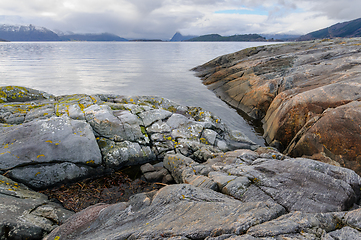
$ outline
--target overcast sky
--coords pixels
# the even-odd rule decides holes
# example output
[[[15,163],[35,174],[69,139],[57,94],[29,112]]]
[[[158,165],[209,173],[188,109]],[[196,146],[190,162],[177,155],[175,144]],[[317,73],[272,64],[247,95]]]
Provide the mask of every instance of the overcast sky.
[[[52,30],[70,31],[78,33],[99,33],[106,32],[113,33],[126,38],[151,38],[170,39],[177,30],[184,35],[200,35],[214,33],[225,35],[256,33],[270,33],[303,34],[326,27],[336,23],[355,19],[360,17],[361,1],[357,0],[0,0],[0,23],[26,25],[31,24],[48,28]]]

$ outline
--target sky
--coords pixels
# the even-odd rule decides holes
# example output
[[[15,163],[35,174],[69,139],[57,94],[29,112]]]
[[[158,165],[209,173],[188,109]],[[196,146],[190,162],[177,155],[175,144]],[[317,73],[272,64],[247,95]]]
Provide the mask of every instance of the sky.
[[[170,39],[177,31],[184,35],[202,35],[216,33],[224,36],[255,33],[262,34],[303,34],[330,26],[336,23],[355,19],[360,17],[361,1],[357,0],[10,0],[0,0],[0,24],[32,25],[45,27],[52,30],[65,32],[69,31],[77,33],[112,33],[125,38],[135,38]]]

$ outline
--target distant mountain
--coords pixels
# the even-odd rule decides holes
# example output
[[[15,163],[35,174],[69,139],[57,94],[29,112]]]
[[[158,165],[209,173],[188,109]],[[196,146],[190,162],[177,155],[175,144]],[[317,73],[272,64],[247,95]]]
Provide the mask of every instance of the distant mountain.
[[[302,35],[286,34],[259,34],[264,37],[268,40],[274,40],[289,41],[293,41],[299,38]]]
[[[361,18],[358,18],[358,19],[346,22],[340,23],[338,23],[327,28],[312,32],[302,36],[297,39],[299,41],[303,41],[316,39],[331,38],[341,37],[346,38],[357,37],[361,37]]]
[[[257,34],[250,34],[240,35],[226,36],[222,36],[218,34],[208,34],[210,35],[205,35],[197,37],[187,40],[188,41],[231,41],[267,41],[266,38],[261,36]]]
[[[2,39],[8,41],[129,41],[116,35],[108,33],[94,34],[77,34],[70,32],[65,33],[58,31],[58,34],[50,30],[43,27],[39,27],[31,25],[27,26],[9,25],[0,25],[0,41]]]
[[[59,37],[57,34],[50,30],[43,27],[37,27],[32,25],[26,26],[10,25],[2,24],[4,25],[0,25],[0,38],[9,41],[59,41]]]
[[[113,34],[107,33],[103,33],[99,34],[66,34],[59,37],[61,41],[128,41],[127,39],[119,37],[119,36]]]
[[[132,39],[128,41],[137,42],[162,42],[162,40],[160,39]]]
[[[170,41],[173,42],[185,41],[193,38],[197,37],[199,36],[195,36],[189,35],[183,36],[181,33],[177,32],[176,32]]]

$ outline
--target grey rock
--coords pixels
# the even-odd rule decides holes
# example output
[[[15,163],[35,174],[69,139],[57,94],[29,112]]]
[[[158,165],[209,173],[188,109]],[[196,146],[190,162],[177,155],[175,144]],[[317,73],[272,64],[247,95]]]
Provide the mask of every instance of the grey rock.
[[[68,162],[86,164],[90,166],[95,166],[101,164],[101,155],[91,128],[85,121],[72,120],[65,116],[62,117],[54,117],[44,120],[36,120],[16,126],[4,128],[0,140],[0,145],[2,148],[0,151],[0,169],[7,170],[19,166],[56,162]]]
[[[155,110],[151,110],[143,112],[138,115],[142,120],[145,127],[147,127],[159,120],[162,120],[167,118],[171,116],[172,114],[171,112],[161,109],[153,109]]]
[[[259,239],[261,238],[256,238],[252,236],[247,234],[239,236],[233,235],[227,234],[229,235],[222,235],[218,237],[209,237],[204,240],[254,240]]]
[[[21,87],[17,86],[3,86],[5,87],[0,87],[0,103],[19,102],[24,102],[38,100],[44,100],[54,98],[54,96],[50,94],[40,91],[34,89]]]
[[[168,126],[170,126],[171,129],[175,129],[181,127],[179,126],[184,125],[191,121],[190,120],[190,119],[180,114],[173,114],[166,122]]]
[[[68,114],[70,118],[78,120],[85,120],[85,116],[83,112],[78,104],[72,104],[74,105],[70,105],[68,109]]]
[[[327,232],[336,230],[341,220],[340,216],[336,214],[332,213],[316,213],[318,214],[299,212],[292,212],[294,213],[287,214],[271,221],[263,223],[259,225],[251,227],[246,233],[255,237],[269,237],[280,236],[288,234],[299,234],[305,232],[312,234],[321,236],[323,234],[323,230],[327,231]]]
[[[168,174],[164,176],[162,180],[162,183],[167,184],[174,183],[174,180],[171,174]]]
[[[192,166],[197,165],[199,164],[197,163],[190,158],[184,156],[180,154],[175,154],[177,155],[171,154],[167,154],[164,159],[163,162],[165,168],[170,172],[177,183],[184,183],[183,178],[183,177],[185,173],[183,173],[184,171],[188,172],[189,170],[193,172]]]
[[[218,186],[216,182],[209,178],[205,176],[201,175],[196,175],[197,171],[196,168],[199,164],[194,161],[190,158],[188,158],[180,154],[167,154],[163,161],[164,167],[170,172],[177,183],[187,183],[192,185],[198,187],[208,188],[214,190],[218,190]]]
[[[157,170],[149,163],[147,163],[143,165],[140,167],[140,169],[143,174],[149,172],[153,172]]]
[[[63,163],[56,163],[49,165],[40,165],[21,167],[16,168],[8,171],[8,176],[16,181],[21,182],[34,189],[43,189],[61,183],[78,180],[85,177],[89,176],[96,171],[90,167],[84,166],[77,166],[76,164],[68,162]]]
[[[0,175],[0,216],[1,214],[0,223],[0,239],[42,239],[44,235],[48,233],[63,222],[74,213],[64,209],[59,205],[51,202],[47,200],[47,196],[33,191],[22,184],[13,181],[5,177]]]
[[[283,206],[289,211],[322,212],[332,212],[343,211],[348,209],[360,200],[360,193],[361,179],[356,173],[351,170],[331,165],[308,159],[287,159],[281,160],[265,158],[258,158],[249,164],[241,160],[239,157],[245,154],[249,154],[249,150],[239,150],[219,155],[203,164],[198,163],[191,159],[179,154],[175,155],[168,154],[164,159],[164,165],[170,172],[177,183],[189,183],[191,184],[198,183],[201,178],[207,186],[212,182],[216,183],[222,193],[228,194],[243,201],[253,201],[259,198],[265,201],[272,202],[274,201]],[[212,168],[213,171],[208,172],[208,179],[195,170],[203,167],[204,168]]]
[[[171,135],[174,139],[180,138],[191,139],[199,139],[200,137],[200,135],[203,130],[203,125],[200,124],[195,122],[187,122],[189,123],[180,126],[176,129],[172,130]]]
[[[158,133],[163,133],[170,132],[171,130],[170,126],[167,124],[159,120],[159,121],[156,122],[149,127],[147,128],[147,132],[151,133],[149,134]]]
[[[0,194],[23,199],[32,199],[47,200],[47,196],[44,195],[40,193],[34,191],[30,189],[26,186],[20,183],[14,181],[2,175],[0,175]]]
[[[357,230],[347,226],[339,230],[334,231],[327,234],[333,239],[338,240],[348,240],[350,239],[357,240],[361,239],[361,232],[357,231]]]
[[[43,240],[53,239],[58,236],[62,239],[121,239],[125,238],[130,239],[154,239],[175,238],[203,239],[210,236],[225,234],[241,234],[254,225],[274,219],[283,213],[284,209],[280,205],[260,202],[250,203],[244,203],[208,189],[203,189],[181,184],[164,187],[153,196],[141,195],[136,202],[143,204],[139,205],[134,202],[122,203],[112,205],[98,205],[84,210],[76,214],[61,226],[57,228]]]
[[[167,170],[163,168],[163,169],[159,171],[149,172],[145,173],[144,175],[145,179],[149,182],[162,182],[164,177],[169,174]]]
[[[98,106],[100,105],[92,105],[84,110],[86,119],[96,133],[100,136],[108,138],[115,141],[124,141],[126,136],[125,132],[124,127],[119,119],[113,115],[112,110],[108,106],[104,105]]]
[[[202,132],[201,141],[202,139],[203,138],[206,144],[214,145],[215,143],[216,138],[218,134],[218,133],[214,131],[209,129],[206,129]]]
[[[349,226],[358,230],[361,230],[361,208],[358,208],[358,209],[348,212],[345,216],[343,220],[344,220],[344,224]]]
[[[45,104],[45,105],[38,108],[35,108],[27,112],[25,119],[25,122],[29,122],[35,119],[44,119],[49,118],[55,116],[54,108],[54,104],[52,103],[48,103],[50,104]]]
[[[145,164],[143,163],[154,161],[156,157],[154,153],[149,146],[143,146],[137,143],[126,141],[122,142],[118,142],[112,144],[110,148],[106,149],[107,150],[102,151],[105,165],[112,168],[120,168],[125,166],[138,165]]]

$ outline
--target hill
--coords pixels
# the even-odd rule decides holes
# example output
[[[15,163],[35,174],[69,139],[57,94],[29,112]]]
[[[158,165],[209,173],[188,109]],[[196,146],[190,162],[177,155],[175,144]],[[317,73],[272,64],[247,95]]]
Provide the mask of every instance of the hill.
[[[178,32],[176,33],[175,33],[173,37],[172,37],[170,41],[173,42],[185,41],[193,38],[197,37],[199,36],[188,35],[184,36],[180,33]]]
[[[60,36],[60,40],[63,41],[128,41],[127,39],[119,37],[119,36],[113,34],[107,33],[102,33],[100,34],[72,34]]]
[[[257,34],[252,34],[238,35],[226,36],[222,36],[218,34],[211,34],[207,35],[204,35],[187,40],[188,41],[193,41],[191,42],[198,41],[267,41],[266,38],[261,36]]]
[[[0,39],[3,39],[9,41],[59,41],[59,37],[57,34],[50,30],[43,27],[37,27],[32,25],[26,26],[10,25],[2,24],[4,25],[0,25]]]
[[[302,36],[297,39],[299,41],[304,41],[316,39],[331,38],[341,37],[346,38],[357,37],[361,37],[361,18],[359,18],[354,20],[346,22],[340,23],[338,23],[327,28],[312,32]]]

